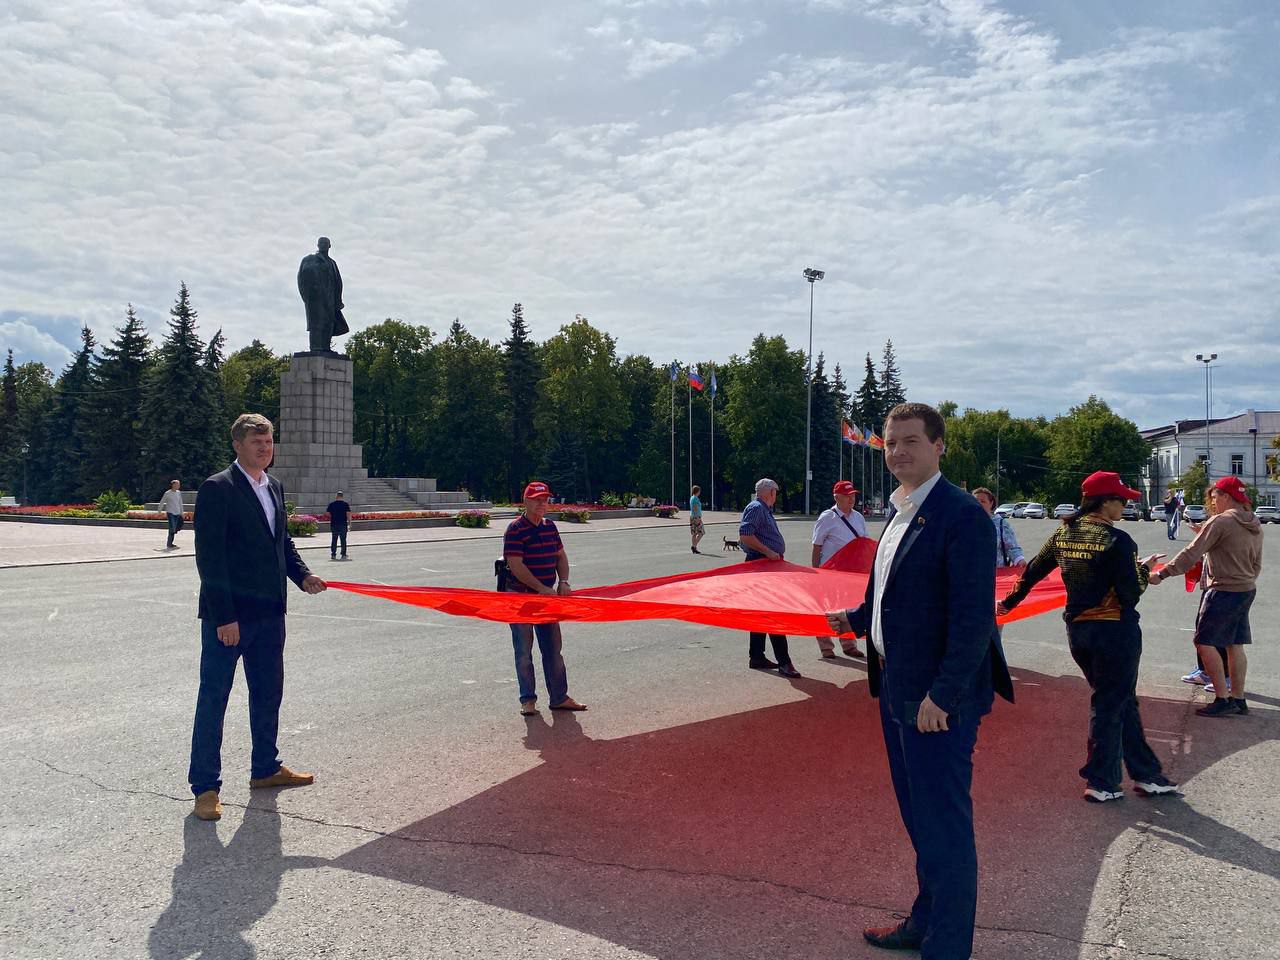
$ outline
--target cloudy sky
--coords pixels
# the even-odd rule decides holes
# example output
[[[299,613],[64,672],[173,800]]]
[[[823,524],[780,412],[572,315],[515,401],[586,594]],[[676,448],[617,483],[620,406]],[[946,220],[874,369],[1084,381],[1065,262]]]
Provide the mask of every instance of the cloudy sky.
[[[355,329],[392,315],[441,330],[457,315],[476,334],[499,340],[517,299],[540,340],[579,313],[617,337],[621,349],[659,359],[728,358],[763,330],[805,347],[808,264],[828,271],[816,290],[814,349],[852,369],[892,336],[911,397],[1050,416],[1096,392],[1144,426],[1203,410],[1203,374],[1193,354],[1217,351],[1214,415],[1280,405],[1280,57],[1280,8],[1262,0],[1122,2],[1089,0],[600,0],[427,2],[423,0],[8,0],[0,17],[0,168],[6,226],[0,238],[0,348],[62,368],[82,322],[107,337],[131,300],[156,334],[181,280],[189,283],[205,336],[221,325],[233,350],[258,336],[280,351],[306,348],[296,264],[325,233],[344,274],[348,318]]]

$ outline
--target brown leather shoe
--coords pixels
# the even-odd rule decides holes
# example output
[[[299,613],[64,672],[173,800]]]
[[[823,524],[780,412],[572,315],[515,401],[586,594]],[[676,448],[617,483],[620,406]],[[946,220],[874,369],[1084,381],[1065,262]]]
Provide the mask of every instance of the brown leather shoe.
[[[199,819],[206,821],[218,821],[223,813],[218,791],[214,790],[207,790],[198,795],[195,799],[194,815]]]
[[[314,783],[314,775],[310,773],[297,773],[282,765],[276,773],[268,777],[250,780],[250,788],[293,787],[310,785]]]
[[[869,944],[883,949],[894,950],[919,950],[923,939],[917,931],[907,928],[907,922],[906,921],[894,927],[866,928],[863,932],[864,938]]]

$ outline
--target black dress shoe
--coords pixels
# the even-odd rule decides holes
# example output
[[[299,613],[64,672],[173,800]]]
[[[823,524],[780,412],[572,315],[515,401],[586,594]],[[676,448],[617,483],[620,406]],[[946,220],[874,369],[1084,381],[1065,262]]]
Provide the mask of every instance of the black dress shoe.
[[[765,657],[754,657],[749,660],[749,669],[769,670],[776,669],[779,665]]]
[[[896,927],[866,928],[863,932],[863,936],[869,944],[880,948],[892,950],[919,950],[923,939],[916,931],[907,929],[905,921]]]

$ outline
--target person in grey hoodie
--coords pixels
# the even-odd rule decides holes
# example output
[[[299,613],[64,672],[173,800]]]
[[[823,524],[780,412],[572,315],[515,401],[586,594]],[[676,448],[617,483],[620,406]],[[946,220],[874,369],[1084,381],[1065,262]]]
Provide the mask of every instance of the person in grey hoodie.
[[[1263,539],[1260,523],[1253,513],[1243,482],[1236,475],[1219,479],[1210,491],[1213,516],[1202,526],[1193,541],[1160,570],[1151,574],[1149,583],[1154,584],[1189,571],[1203,558],[1206,585],[1197,615],[1194,641],[1214,685],[1215,701],[1196,713],[1212,717],[1249,713],[1244,694],[1247,663],[1244,646],[1252,642],[1248,614],[1256,594],[1256,581],[1261,572]],[[1229,681],[1222,667],[1223,655],[1227,659]]]

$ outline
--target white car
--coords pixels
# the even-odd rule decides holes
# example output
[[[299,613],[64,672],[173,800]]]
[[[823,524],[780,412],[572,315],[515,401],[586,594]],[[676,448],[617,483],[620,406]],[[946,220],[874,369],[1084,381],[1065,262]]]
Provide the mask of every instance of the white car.
[[[1167,519],[1163,503],[1157,503],[1151,507],[1147,518],[1152,521],[1164,521]]]
[[[1066,503],[1058,504],[1054,509],[1053,514],[1054,519],[1062,519],[1074,513],[1077,508],[1074,504]]]
[[[1006,503],[998,506],[995,510],[995,514],[1008,518],[1013,515],[1018,504],[1013,503]]]
[[[1206,508],[1202,505],[1196,504],[1185,505],[1183,515],[1186,520],[1190,522],[1202,522],[1206,520],[1208,516]]]
[[[1024,511],[1031,502],[1022,501],[1013,504],[1013,510],[1011,516],[1015,518],[1020,518],[1024,517]]]
[[[1021,516],[1028,519],[1044,519],[1048,516],[1044,505],[1036,502],[1029,502],[1023,509]]]
[[[1280,507],[1274,506],[1258,506],[1255,511],[1255,515],[1260,523],[1280,523]]]

